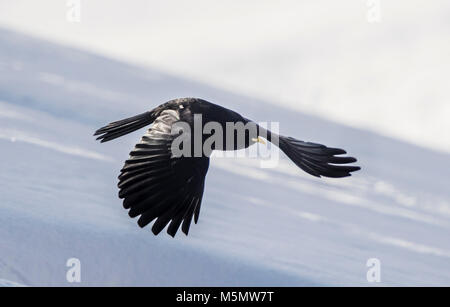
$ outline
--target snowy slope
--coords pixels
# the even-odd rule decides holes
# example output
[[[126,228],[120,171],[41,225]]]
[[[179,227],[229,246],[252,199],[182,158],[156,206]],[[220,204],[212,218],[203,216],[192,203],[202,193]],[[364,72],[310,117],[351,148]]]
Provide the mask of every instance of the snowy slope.
[[[0,279],[0,287],[23,287],[23,285],[17,283],[2,279]]]
[[[0,184],[0,278],[28,285],[73,285],[66,282],[66,260],[73,257],[81,260],[83,285],[366,285],[367,259],[378,258],[381,262],[381,285],[450,285],[450,180],[448,174],[450,159],[447,155],[277,107],[275,102],[266,102],[222,91],[150,69],[139,68],[99,56],[33,39],[7,30],[0,30]],[[116,178],[124,160],[144,129],[116,141],[100,145],[92,137],[93,131],[107,122],[140,113],[170,99],[184,96],[201,97],[236,110],[257,121],[279,121],[281,133],[346,149],[359,160],[363,170],[351,178],[342,180],[318,179],[304,174],[283,157],[276,169],[261,169],[258,160],[240,158],[232,159],[214,158],[209,171],[199,224],[192,226],[189,237],[179,234],[174,240],[164,233],[155,238],[148,229],[141,229],[128,217],[117,196]]]

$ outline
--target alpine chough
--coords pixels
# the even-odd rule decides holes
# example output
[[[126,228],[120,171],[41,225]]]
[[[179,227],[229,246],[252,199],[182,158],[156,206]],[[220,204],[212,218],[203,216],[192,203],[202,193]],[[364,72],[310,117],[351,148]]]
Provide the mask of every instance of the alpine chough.
[[[351,176],[351,172],[358,171],[360,167],[346,165],[358,161],[352,157],[341,157],[346,151],[336,148],[330,148],[320,144],[306,142],[276,134],[243,117],[234,111],[198,98],[182,98],[169,101],[145,113],[108,124],[94,133],[101,142],[107,142],[151,124],[150,128],[131,152],[122,169],[118,178],[119,198],[123,199],[123,207],[129,210],[129,216],[133,218],[139,216],[138,225],[144,227],[156,219],[151,230],[156,236],[169,224],[167,232],[174,237],[181,224],[182,230],[187,236],[192,219],[197,223],[199,216],[206,176],[209,165],[211,150],[234,150],[246,148],[257,142],[264,142],[262,137],[275,144],[300,168],[311,175],[337,178]],[[207,141],[208,135],[202,133],[208,124],[215,124],[210,132],[222,129],[222,134],[211,143],[210,150],[202,150]],[[195,119],[201,116],[201,128],[195,128]],[[240,139],[237,127],[246,126]],[[196,138],[195,131],[199,131],[203,134]],[[174,156],[175,149],[182,152]],[[237,128],[230,132],[229,126]],[[174,147],[175,139],[178,145]]]

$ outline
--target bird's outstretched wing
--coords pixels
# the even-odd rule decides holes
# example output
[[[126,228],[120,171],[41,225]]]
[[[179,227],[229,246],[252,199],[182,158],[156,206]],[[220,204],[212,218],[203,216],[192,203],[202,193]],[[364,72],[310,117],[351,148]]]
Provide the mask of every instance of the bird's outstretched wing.
[[[129,210],[130,217],[140,216],[138,223],[139,227],[144,227],[156,219],[151,231],[156,235],[162,231],[166,225],[170,222],[167,232],[173,237],[182,223],[182,231],[187,235],[193,215],[196,224],[198,219],[203,194],[205,177],[209,166],[209,157],[172,157],[171,146],[174,137],[171,133],[172,125],[180,120],[179,113],[175,110],[165,110],[155,120],[152,126],[130,153],[130,158],[126,161],[119,177],[119,197],[123,199],[123,207]]]

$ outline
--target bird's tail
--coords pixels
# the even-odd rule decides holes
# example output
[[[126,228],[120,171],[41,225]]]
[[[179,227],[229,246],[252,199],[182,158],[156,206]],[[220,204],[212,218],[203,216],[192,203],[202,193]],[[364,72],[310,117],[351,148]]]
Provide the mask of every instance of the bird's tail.
[[[146,126],[150,124],[154,121],[154,116],[150,111],[135,116],[111,123],[97,130],[94,134],[94,136],[98,136],[96,140],[101,140],[102,143],[112,140],[124,135],[132,132]]]
[[[344,164],[353,163],[357,161],[357,159],[350,157],[337,157],[336,155],[346,154],[346,150],[335,148],[330,148],[320,144],[305,142],[289,137],[279,136],[279,148],[299,167],[303,170],[312,175],[318,177],[322,176],[335,178],[351,176],[351,172],[360,170],[360,167],[356,166],[341,165]]]

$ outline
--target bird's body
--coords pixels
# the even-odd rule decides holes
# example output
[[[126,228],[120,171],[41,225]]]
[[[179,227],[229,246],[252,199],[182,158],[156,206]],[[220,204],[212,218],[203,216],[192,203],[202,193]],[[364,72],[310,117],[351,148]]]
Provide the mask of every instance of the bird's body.
[[[193,98],[182,98],[169,101],[148,112],[126,119],[112,123],[100,129],[95,133],[102,142],[111,140],[151,124],[153,124],[132,151],[119,176],[119,197],[124,199],[123,204],[132,218],[140,215],[138,223],[142,228],[156,219],[151,231],[156,235],[170,222],[167,232],[174,237],[181,224],[184,233],[188,234],[192,218],[197,222],[199,216],[205,182],[205,178],[209,165],[211,150],[233,150],[245,148],[261,140],[261,136],[274,143],[299,167],[314,176],[341,177],[350,176],[351,172],[359,170],[359,167],[338,165],[356,162],[356,159],[349,157],[335,157],[346,152],[345,151],[318,144],[304,142],[288,137],[279,136],[261,127],[233,111],[201,99]],[[211,133],[221,129],[222,134],[211,143]],[[237,127],[246,126],[240,138],[238,129],[230,130],[230,126]],[[181,146],[174,146],[180,140],[184,140]],[[176,129],[179,125],[182,129]],[[211,132],[205,134],[205,130]]]

